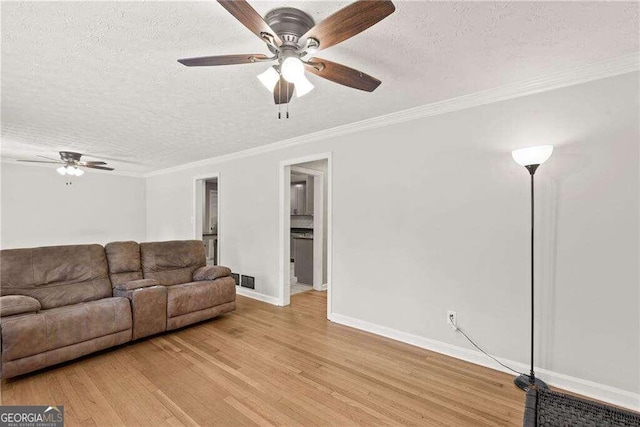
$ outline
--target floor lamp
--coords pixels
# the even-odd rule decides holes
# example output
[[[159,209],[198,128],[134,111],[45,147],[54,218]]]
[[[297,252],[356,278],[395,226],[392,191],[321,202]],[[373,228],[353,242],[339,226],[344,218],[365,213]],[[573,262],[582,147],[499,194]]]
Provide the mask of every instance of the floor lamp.
[[[516,150],[512,152],[512,156],[515,161],[526,168],[530,174],[531,202],[531,302],[531,365],[529,375],[523,374],[515,378],[514,384],[521,389],[526,390],[533,386],[540,388],[548,388],[546,383],[535,377],[534,368],[534,175],[539,166],[551,157],[553,146],[545,145]]]

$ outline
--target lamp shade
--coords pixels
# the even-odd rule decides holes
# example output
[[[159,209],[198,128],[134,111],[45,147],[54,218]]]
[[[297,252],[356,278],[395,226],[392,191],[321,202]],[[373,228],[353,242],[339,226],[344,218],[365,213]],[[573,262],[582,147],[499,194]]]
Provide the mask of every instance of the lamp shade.
[[[276,83],[281,79],[279,74],[274,67],[269,67],[266,71],[261,74],[257,76],[260,81],[269,91],[273,92],[275,88]]]
[[[304,74],[303,73],[295,82],[295,89],[297,97],[299,97],[303,96],[308,93],[312,90],[314,89],[314,85],[308,80]]]
[[[523,166],[538,165],[543,163],[548,160],[551,155],[553,151],[553,146],[549,145],[545,145],[541,146],[538,146],[520,149],[512,151],[512,156],[515,162]]]
[[[303,76],[305,71],[304,66],[302,62],[299,58],[295,57],[288,57],[283,61],[281,69],[282,75],[288,82],[295,84],[298,79]]]

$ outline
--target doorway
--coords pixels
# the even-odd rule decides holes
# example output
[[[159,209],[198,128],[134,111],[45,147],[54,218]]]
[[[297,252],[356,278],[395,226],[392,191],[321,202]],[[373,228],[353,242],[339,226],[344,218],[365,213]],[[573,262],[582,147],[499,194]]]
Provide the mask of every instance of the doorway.
[[[331,261],[330,256],[331,238],[331,153],[284,161],[280,163],[281,204],[280,211],[281,242],[280,249],[280,304],[285,306],[291,304],[291,295],[305,291],[327,292],[327,314],[330,313],[331,299]]]
[[[206,259],[207,265],[219,265],[220,248],[219,241],[220,218],[219,199],[219,176],[216,174],[205,177],[196,177],[194,195],[195,207],[193,219],[194,223],[194,239],[203,241],[205,248]]]
[[[304,292],[314,289],[320,291],[324,290],[323,285],[326,281],[323,276],[323,217],[324,209],[315,209],[317,203],[323,204],[324,172],[321,170],[327,168],[320,164],[317,168],[304,168],[305,164],[297,164],[290,167],[290,230],[290,266],[289,285],[290,295]],[[314,200],[317,195],[319,200]]]

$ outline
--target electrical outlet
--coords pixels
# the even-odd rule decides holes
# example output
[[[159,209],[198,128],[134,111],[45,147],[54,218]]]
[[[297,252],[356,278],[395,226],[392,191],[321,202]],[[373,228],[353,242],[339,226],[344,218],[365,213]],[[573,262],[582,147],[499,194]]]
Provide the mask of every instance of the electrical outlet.
[[[457,328],[457,313],[454,311],[447,311],[447,322],[455,331]]]

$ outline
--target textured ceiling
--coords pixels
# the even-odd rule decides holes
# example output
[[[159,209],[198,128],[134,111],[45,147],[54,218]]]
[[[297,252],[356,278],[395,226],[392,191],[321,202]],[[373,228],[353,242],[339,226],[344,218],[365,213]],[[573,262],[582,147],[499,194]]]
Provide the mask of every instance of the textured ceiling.
[[[317,90],[291,103],[291,120],[277,120],[271,95],[255,77],[268,66],[257,64],[187,69],[176,62],[177,58],[232,53],[268,53],[265,45],[214,1],[202,2],[2,2],[2,157],[9,159],[38,154],[51,155],[62,149],[78,150],[109,161],[121,171],[147,172],[242,150],[365,119],[628,54],[638,51],[638,2],[396,2],[397,12],[360,35],[316,55],[357,68],[383,81],[375,93],[360,92],[309,75]],[[284,2],[252,2],[261,15],[277,6],[294,6],[309,12],[317,22],[349,3],[345,2]]]

